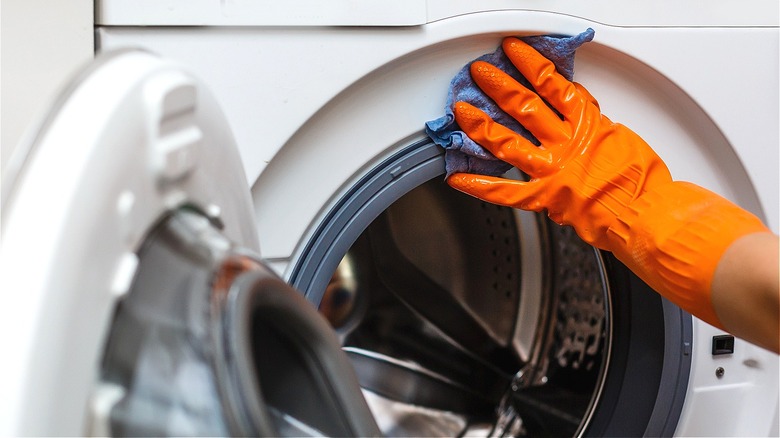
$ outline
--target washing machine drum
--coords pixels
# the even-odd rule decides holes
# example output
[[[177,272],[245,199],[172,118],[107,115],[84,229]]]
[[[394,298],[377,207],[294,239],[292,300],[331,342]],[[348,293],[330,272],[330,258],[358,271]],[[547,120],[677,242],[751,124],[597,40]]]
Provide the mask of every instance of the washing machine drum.
[[[430,141],[420,140],[396,151],[359,178],[327,214],[292,271],[291,280],[319,309],[339,335],[382,431],[389,436],[660,436],[673,434],[686,392],[690,362],[691,318],[658,296],[613,257],[584,243],[570,227],[561,227],[542,215],[489,204],[455,191],[444,182],[442,153]]]

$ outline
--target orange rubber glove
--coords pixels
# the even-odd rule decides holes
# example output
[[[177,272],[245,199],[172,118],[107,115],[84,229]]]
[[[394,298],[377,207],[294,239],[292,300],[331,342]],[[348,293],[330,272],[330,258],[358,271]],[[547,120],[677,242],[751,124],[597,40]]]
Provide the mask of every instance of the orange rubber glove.
[[[580,85],[567,80],[556,72],[553,64],[518,38],[506,38],[503,43],[504,52],[539,94],[527,89],[498,68],[484,62],[473,62],[470,73],[476,84],[505,111],[531,132],[541,143],[539,147],[509,129],[495,122],[482,111],[464,102],[456,102],[454,110],[457,123],[469,137],[501,159],[527,173],[532,178],[527,182],[463,173],[450,175],[447,182],[454,188],[492,203],[533,211],[547,210],[549,218],[562,225],[572,225],[583,241],[611,252],[654,289],[684,309],[711,324],[723,328],[710,301],[711,280],[720,257],[732,242],[746,234],[768,230],[759,219],[725,199],[694,184],[673,181],[668,168],[656,153],[634,132],[602,115],[595,99]],[[542,97],[556,110],[549,109]]]

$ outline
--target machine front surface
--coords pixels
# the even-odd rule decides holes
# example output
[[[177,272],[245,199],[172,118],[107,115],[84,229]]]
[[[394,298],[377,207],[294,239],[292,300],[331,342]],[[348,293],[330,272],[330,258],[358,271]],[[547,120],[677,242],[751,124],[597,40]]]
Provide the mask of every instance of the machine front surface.
[[[713,342],[724,334],[658,297],[609,254],[597,251],[543,216],[489,205],[450,190],[442,180],[443,155],[423,134],[424,123],[442,115],[450,79],[470,60],[494,50],[506,35],[576,34],[593,27],[596,39],[577,50],[575,78],[597,97],[604,113],[640,134],[667,163],[675,179],[688,180],[719,193],[761,217],[775,233],[780,225],[777,163],[780,158],[778,2],[757,1],[748,8],[730,0],[713,9],[691,2],[638,5],[605,0],[579,4],[554,0],[543,6],[529,2],[387,2],[375,7],[296,0],[281,3],[188,1],[138,2],[107,0],[96,2],[96,44],[100,53],[138,46],[174,63],[138,50],[100,57],[87,80],[77,80],[41,127],[28,152],[3,168],[2,291],[27,291],[10,295],[0,319],[3,343],[14,354],[2,364],[0,416],[5,434],[209,434],[371,435],[377,425],[384,435],[777,436],[780,368],[777,356],[737,339],[730,354],[713,354]],[[191,422],[166,405],[172,421],[155,429],[143,420],[150,400],[175,400],[182,386],[153,384],[165,374],[146,373],[141,364],[177,363],[157,343],[158,328],[177,318],[153,318],[159,309],[173,309],[191,339],[219,332],[219,321],[195,312],[213,292],[212,276],[235,249],[250,262],[235,297],[277,296],[281,278],[299,290],[308,316],[289,318],[284,330],[247,316],[248,335],[223,338],[246,344],[242,371],[213,374],[215,408]],[[334,364],[349,371],[335,393],[311,368],[295,368],[307,358],[293,334],[307,327],[338,351]],[[129,328],[141,324],[151,347],[128,362],[124,352],[140,342]],[[128,386],[127,376],[137,376],[146,388],[175,388],[159,396]],[[350,420],[344,409],[317,410],[312,400],[359,413],[368,405],[372,414]],[[141,255],[171,252],[181,258],[158,263]],[[294,374],[309,390],[291,391],[285,377]],[[129,300],[156,289],[161,302]],[[264,387],[253,399],[232,388]],[[272,277],[274,292],[262,293],[258,283]],[[273,352],[280,362],[261,362],[262,351]],[[189,306],[160,305],[174,295]],[[204,357],[224,357],[216,353],[203,341]],[[180,234],[173,221],[194,225]],[[127,317],[130,308],[148,309]],[[170,279],[181,287],[161,287]]]

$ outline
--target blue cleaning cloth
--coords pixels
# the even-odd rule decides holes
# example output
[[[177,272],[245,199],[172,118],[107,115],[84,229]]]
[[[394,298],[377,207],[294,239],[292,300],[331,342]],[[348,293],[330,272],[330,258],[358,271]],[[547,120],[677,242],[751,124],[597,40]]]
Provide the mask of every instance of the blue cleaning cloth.
[[[426,133],[438,145],[445,149],[445,163],[447,176],[459,172],[464,172],[498,176],[509,170],[512,166],[496,158],[489,152],[471,140],[458,126],[453,115],[453,104],[459,101],[465,101],[483,110],[497,122],[513,130],[538,145],[532,134],[506,113],[474,83],[469,72],[470,62],[460,70],[451,82],[448,94],[444,116],[426,123]],[[553,62],[558,72],[571,81],[574,73],[574,55],[577,48],[593,39],[595,32],[590,28],[575,37],[555,36],[551,35],[524,37],[520,38]],[[529,83],[514,66],[500,47],[495,52],[481,56],[475,60],[484,61],[494,65],[524,85],[530,87]]]

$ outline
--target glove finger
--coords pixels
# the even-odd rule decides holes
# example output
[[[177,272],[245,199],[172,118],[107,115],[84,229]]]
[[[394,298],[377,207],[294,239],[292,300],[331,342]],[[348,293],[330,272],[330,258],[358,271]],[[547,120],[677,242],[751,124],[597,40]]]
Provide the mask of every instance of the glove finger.
[[[538,200],[538,181],[525,182],[497,177],[464,173],[455,173],[448,178],[447,182],[452,188],[491,203],[526,210],[539,212],[546,207]]]
[[[541,176],[549,172],[552,161],[549,151],[537,147],[528,140],[506,127],[494,121],[491,117],[481,110],[465,102],[457,102],[454,107],[454,114],[457,123],[466,134],[475,142],[488,150],[496,157],[520,169],[533,177]]]
[[[530,82],[538,94],[548,101],[553,107],[566,117],[570,115],[579,113],[578,109],[588,101],[586,97],[582,96],[576,86],[557,72],[553,63],[538,52],[534,48],[517,38],[511,37],[504,39],[502,46],[507,56],[524,77]]]
[[[549,143],[559,143],[563,139],[568,138],[566,127],[555,112],[549,108],[537,94],[522,85],[500,69],[486,62],[478,61],[471,64],[470,70],[473,81],[506,112],[514,118],[544,144]]]
[[[577,82],[573,82],[574,86],[578,91],[585,99],[596,107],[600,109],[600,105],[594,96],[583,86]]]

